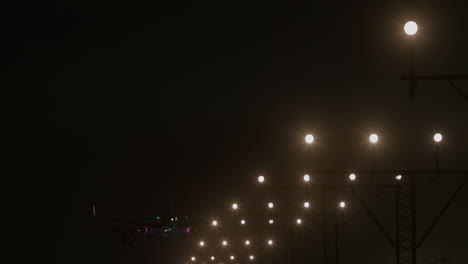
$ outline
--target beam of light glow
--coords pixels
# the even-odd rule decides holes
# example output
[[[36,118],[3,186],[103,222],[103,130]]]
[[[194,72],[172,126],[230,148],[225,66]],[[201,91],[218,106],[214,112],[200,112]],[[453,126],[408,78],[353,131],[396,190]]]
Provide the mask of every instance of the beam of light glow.
[[[260,176],[259,175],[258,180],[259,183],[263,183],[265,180],[264,176]]]
[[[215,220],[212,221],[212,226],[217,226],[218,224],[219,223]]]
[[[434,134],[433,138],[436,143],[437,143],[441,142],[443,138],[442,135],[443,134],[437,133],[435,134]]]
[[[215,257],[213,256],[211,256],[211,260],[214,261],[215,259]]]
[[[309,182],[310,180],[310,175],[306,174],[303,176],[304,183],[305,182]]]
[[[306,143],[309,144],[313,143],[314,141],[314,136],[310,134],[307,134],[305,138]]]
[[[245,243],[245,245],[249,246],[250,245],[250,241],[248,240],[246,240]]]
[[[274,222],[274,220],[273,219],[269,219],[269,224],[273,224]]]
[[[300,225],[301,223],[302,225],[302,220],[300,218],[296,220],[296,224]]]
[[[309,202],[304,202],[304,208],[309,208],[310,205]]]
[[[237,210],[238,208],[238,204],[237,203],[233,203],[232,205],[232,209]]]
[[[201,247],[205,246],[205,245],[204,241],[200,241],[199,244]]]
[[[417,33],[418,29],[418,25],[413,21],[408,21],[404,26],[404,30],[407,35],[413,35]]]
[[[346,207],[346,203],[343,201],[339,203],[339,205],[341,208],[345,208]]]
[[[191,260],[194,261],[197,259],[193,256],[192,258],[191,256]]]
[[[245,225],[246,223],[246,222],[243,218],[240,223],[242,224],[240,225]]]
[[[254,260],[254,256],[252,255],[249,256],[250,260]]]
[[[269,246],[273,245],[273,240],[268,240],[267,243]]]
[[[231,260],[234,260],[235,258],[232,254],[230,257]]]
[[[349,176],[349,180],[353,181],[356,180],[356,175],[353,173],[352,172]]]
[[[223,242],[222,240],[222,245],[225,246],[229,245],[228,244],[228,243],[225,239]]]
[[[271,201],[270,203],[269,201],[268,206],[270,209],[274,207],[274,205]]]
[[[402,175],[398,175],[394,177],[396,178],[395,179],[399,181],[400,180],[402,179]]]
[[[369,141],[373,144],[377,143],[379,138],[377,134],[371,134],[369,137]]]

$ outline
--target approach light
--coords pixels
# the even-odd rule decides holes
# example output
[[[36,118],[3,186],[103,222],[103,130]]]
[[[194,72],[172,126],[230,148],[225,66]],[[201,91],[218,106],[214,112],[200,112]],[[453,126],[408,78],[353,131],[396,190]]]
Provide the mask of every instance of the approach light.
[[[197,259],[195,257],[191,257],[191,260],[194,261]]]
[[[349,180],[353,181],[356,180],[356,175],[353,173],[352,172],[349,176]]]
[[[378,142],[378,135],[376,134],[371,134],[369,138],[369,141],[374,144]]]
[[[212,221],[212,226],[217,226],[218,224],[219,223],[215,220]]]
[[[215,259],[215,257],[213,256],[211,256],[211,260],[214,261]]]
[[[302,224],[302,220],[300,218],[296,220],[296,224]]]
[[[230,259],[233,260],[236,258],[234,256],[230,256]]]
[[[443,137],[442,138],[442,134],[438,133],[435,133],[433,138],[436,143],[437,143],[441,142]]]
[[[314,136],[310,134],[307,134],[305,138],[306,143],[309,144],[313,143],[314,141]]]
[[[258,182],[261,183],[263,183],[265,179],[264,176],[259,176],[258,178]]]
[[[305,208],[309,208],[310,205],[309,202],[304,202],[304,206]]]
[[[269,201],[268,206],[270,209],[274,207],[274,205],[271,201],[270,203]]]
[[[310,180],[310,175],[306,174],[303,176],[304,183],[305,182],[309,182]]]
[[[398,175],[394,177],[396,178],[395,179],[399,181],[400,180],[402,179],[402,175]]]
[[[223,242],[222,240],[222,245],[224,246],[228,246],[226,245],[228,244],[226,240],[224,240]]]
[[[269,240],[268,239],[267,244],[271,246],[272,244],[273,246],[273,240]]]
[[[246,240],[245,243],[245,245],[249,246],[250,245],[250,241],[248,240]]]
[[[254,260],[254,256],[252,255],[249,256],[250,260]]]
[[[245,225],[246,222],[243,218],[241,221],[241,225]]]
[[[407,35],[413,35],[417,33],[418,29],[418,25],[413,21],[408,21],[404,26],[404,30]]]
[[[339,203],[339,205],[341,208],[345,208],[346,207],[346,203],[343,201]]]
[[[273,224],[274,222],[274,220],[273,219],[269,219],[269,224]]]
[[[200,241],[199,244],[201,247],[205,246],[205,245],[204,241]]]
[[[237,203],[233,203],[232,205],[232,209],[237,210],[238,208],[238,204]]]

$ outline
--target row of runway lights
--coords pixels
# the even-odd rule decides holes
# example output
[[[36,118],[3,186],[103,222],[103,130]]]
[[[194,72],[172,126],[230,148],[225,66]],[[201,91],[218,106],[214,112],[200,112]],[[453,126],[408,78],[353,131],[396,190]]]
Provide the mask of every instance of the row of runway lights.
[[[357,179],[357,175],[353,173],[352,173],[348,175],[348,179],[351,181],[355,181]],[[303,177],[303,181],[307,183],[308,182],[310,182],[311,178],[309,174],[305,174]],[[261,184],[265,182],[265,177],[261,175],[257,177],[257,179],[260,184],[261,182]],[[396,175],[395,178],[396,180],[400,180],[402,179],[402,175]],[[233,209],[236,209],[238,208],[234,208],[234,204],[233,207]]]
[[[234,261],[236,259],[234,255],[232,255],[228,258],[232,261]],[[249,255],[249,258],[248,259],[252,261],[253,259],[254,261],[255,257],[254,255]],[[191,259],[192,262],[194,262],[198,259],[194,256],[192,256]],[[215,256],[211,256],[210,259],[211,261],[215,261],[216,257],[215,259]]]
[[[376,134],[374,133],[370,135],[369,138],[370,143],[374,144],[378,142],[379,140],[379,136]],[[435,143],[439,143],[442,141],[443,137],[441,133],[436,133],[433,135],[433,139]],[[305,137],[305,141],[307,144],[311,144],[313,143],[315,139],[313,135],[311,134],[307,134]]]
[[[274,240],[270,239],[266,241],[266,243],[268,246],[272,246],[274,242],[272,241]],[[227,244],[229,244],[227,240],[223,240],[221,243],[222,246],[225,247],[229,245]],[[244,243],[245,246],[249,246],[251,245],[251,241],[249,240],[245,240]],[[205,247],[205,245],[206,245],[204,241],[200,241],[199,244],[200,247]]]

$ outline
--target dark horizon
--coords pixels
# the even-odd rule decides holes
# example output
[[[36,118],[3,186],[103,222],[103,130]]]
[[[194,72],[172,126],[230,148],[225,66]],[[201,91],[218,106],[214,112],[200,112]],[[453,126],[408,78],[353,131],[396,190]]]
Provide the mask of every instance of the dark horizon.
[[[92,205],[105,215],[144,222],[160,215],[187,215],[197,222],[219,217],[230,219],[229,206],[235,200],[260,204],[256,197],[256,176],[263,175],[277,185],[286,185],[300,179],[308,165],[304,136],[310,132],[316,137],[309,156],[311,172],[324,170],[353,171],[371,170],[371,154],[368,138],[372,132],[380,136],[375,165],[377,170],[434,169],[433,133],[443,133],[440,155],[440,169],[468,170],[468,103],[447,81],[424,81],[418,83],[414,100],[410,99],[409,84],[400,78],[408,73],[408,39],[403,30],[404,23],[410,20],[418,22],[419,29],[413,40],[415,74],[468,74],[467,2],[461,1],[360,1],[337,3],[317,3],[297,1],[280,4],[259,4],[182,2],[162,4],[156,1],[46,2],[22,3],[9,1],[6,32],[8,85],[3,91],[5,124],[2,129],[6,148],[3,201],[5,205],[8,251],[18,263],[43,259],[59,263],[120,263],[120,241],[108,225],[96,223],[92,216]],[[465,185],[418,252],[419,263],[429,263],[434,257],[445,258],[451,263],[467,263],[468,190]],[[358,204],[350,204],[349,215],[353,220],[340,231],[340,255],[342,263],[395,263],[394,251]],[[189,239],[147,239],[136,235],[134,248],[129,251],[128,263],[189,263],[189,257],[198,252],[194,241],[203,238],[201,230]],[[428,178],[418,181],[418,236],[426,229],[463,177],[441,177],[435,183]],[[296,263],[324,261],[320,228],[305,227],[297,239]],[[388,229],[393,231],[393,201],[390,194],[380,192],[381,204],[372,200],[380,191],[372,190],[363,194]],[[284,260],[288,253],[280,246],[278,252],[254,260],[260,263]],[[281,202],[297,199],[292,194],[267,194]],[[468,95],[468,81],[455,81],[463,92]],[[225,231],[226,236],[240,235],[235,229]],[[337,182],[343,180],[338,176],[330,180]]]

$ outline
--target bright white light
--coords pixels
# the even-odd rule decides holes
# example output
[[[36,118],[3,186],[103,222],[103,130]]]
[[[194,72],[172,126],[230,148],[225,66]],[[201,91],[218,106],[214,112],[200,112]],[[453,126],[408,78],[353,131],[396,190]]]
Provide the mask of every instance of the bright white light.
[[[224,246],[228,246],[226,245],[228,244],[226,240],[224,240],[223,242],[222,240],[222,245]]]
[[[233,203],[232,205],[232,209],[237,210],[238,208],[238,204],[237,203]]]
[[[215,257],[213,256],[211,256],[211,260],[215,260]]]
[[[233,260],[236,258],[234,256],[230,256],[230,259]]]
[[[218,224],[219,223],[215,220],[213,220],[212,223],[213,226],[217,226]]]
[[[269,204],[268,202],[268,207],[271,208],[275,207],[274,206],[274,205],[271,201]]]
[[[255,259],[254,258],[253,254],[252,256],[251,254],[249,258],[251,259],[249,260],[251,260]]]
[[[248,245],[246,246],[250,245],[250,241],[248,240],[246,240],[245,243],[245,245]]]
[[[194,261],[197,259],[195,257],[191,257],[191,260]]]
[[[204,241],[200,241],[199,245],[202,247],[205,245]]]
[[[404,26],[404,30],[407,35],[413,35],[417,33],[418,29],[418,25],[413,21],[408,21]]]
[[[349,179],[352,181],[356,180],[356,175],[353,173],[349,175]]]
[[[258,182],[261,183],[263,183],[265,179],[264,176],[259,176],[258,178]]]
[[[269,245],[273,245],[273,240],[268,240],[267,244]]]
[[[271,218],[269,221],[269,224],[273,224],[274,222],[273,218],[272,220]]]
[[[313,143],[314,141],[314,136],[310,134],[307,134],[305,138],[306,143],[309,144]]]
[[[302,222],[302,220],[301,219],[297,219],[296,222],[297,224],[301,224]]]
[[[306,174],[303,176],[303,178],[305,182],[309,182],[310,180],[310,175]]]
[[[398,175],[396,176],[395,177],[396,180],[401,180],[402,179],[402,175]]]
[[[438,143],[442,141],[442,134],[438,133],[434,134],[434,138],[433,136],[435,142]]]
[[[371,134],[369,138],[369,141],[374,144],[378,142],[378,135],[376,134]]]
[[[243,225],[247,222],[246,221],[242,219],[241,221],[241,225]]]
[[[309,208],[310,205],[309,202],[304,202],[304,206],[305,208]]]
[[[345,208],[346,207],[346,203],[342,201],[342,203],[341,201],[339,205],[341,208]]]

